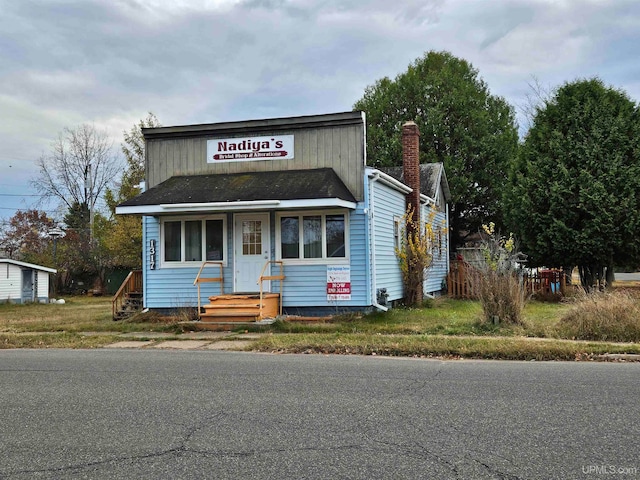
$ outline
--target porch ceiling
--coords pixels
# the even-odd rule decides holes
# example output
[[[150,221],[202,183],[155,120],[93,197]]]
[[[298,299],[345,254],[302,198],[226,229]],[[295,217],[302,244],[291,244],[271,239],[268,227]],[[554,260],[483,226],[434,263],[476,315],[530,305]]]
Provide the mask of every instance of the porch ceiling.
[[[117,205],[116,213],[153,214],[206,210],[211,211],[239,210],[312,207],[338,207],[355,208],[356,199],[331,167],[321,169],[241,173],[233,174],[216,174],[188,176],[174,176],[132,199]]]

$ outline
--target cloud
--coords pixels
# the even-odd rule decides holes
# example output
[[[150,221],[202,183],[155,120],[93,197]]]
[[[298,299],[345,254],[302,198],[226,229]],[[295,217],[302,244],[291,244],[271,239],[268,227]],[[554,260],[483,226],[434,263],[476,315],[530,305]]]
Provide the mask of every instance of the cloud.
[[[518,0],[493,0],[485,3],[474,0],[213,0],[51,0],[40,2],[0,0],[3,14],[0,18],[0,145],[0,185],[17,174],[8,172],[8,163],[19,159],[21,175],[33,170],[32,161],[42,154],[63,128],[88,123],[108,130],[117,148],[125,131],[152,110],[164,125],[214,122],[349,110],[368,85],[385,76],[393,78],[427,50],[445,50],[472,63],[493,92],[517,107],[525,101],[533,75],[544,85],[555,86],[578,77],[600,76],[606,83],[624,89],[635,100],[640,99],[640,66],[637,61],[637,46],[640,42],[640,4],[634,0]]]

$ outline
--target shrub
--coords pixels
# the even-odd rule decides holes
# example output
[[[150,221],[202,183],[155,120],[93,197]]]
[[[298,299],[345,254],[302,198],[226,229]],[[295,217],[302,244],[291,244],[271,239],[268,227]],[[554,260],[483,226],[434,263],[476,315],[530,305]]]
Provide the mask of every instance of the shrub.
[[[595,292],[576,298],[574,307],[561,318],[559,329],[564,337],[585,340],[626,342],[640,342],[640,302],[628,292],[622,291],[615,291],[611,292]]]
[[[423,226],[415,218],[415,212],[414,208],[409,208],[403,218],[403,225],[400,232],[402,239],[401,246],[394,249],[399,262],[403,282],[406,306],[419,306],[422,301],[422,289],[425,272],[433,262],[432,246],[440,231],[444,230],[444,226],[435,224],[436,211],[432,208]]]
[[[523,311],[526,301],[526,296],[521,276],[517,273],[517,262],[521,260],[522,254],[518,252],[513,234],[506,239],[495,232],[495,226],[492,222],[489,226],[483,225],[485,236],[481,245],[482,261],[478,267],[479,273],[475,278],[475,287],[483,309],[483,321],[490,323],[504,322],[510,324],[524,324]]]

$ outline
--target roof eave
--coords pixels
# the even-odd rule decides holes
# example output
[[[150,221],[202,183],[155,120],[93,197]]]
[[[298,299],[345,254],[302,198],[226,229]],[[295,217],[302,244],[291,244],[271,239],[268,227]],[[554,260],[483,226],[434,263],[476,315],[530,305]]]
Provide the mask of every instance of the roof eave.
[[[317,199],[291,200],[267,200],[224,202],[194,203],[163,204],[132,206],[120,206],[116,207],[116,214],[153,215],[160,215],[209,212],[214,213],[239,211],[274,210],[284,210],[306,208],[345,208],[354,210],[356,207],[356,203],[338,198],[319,198]]]

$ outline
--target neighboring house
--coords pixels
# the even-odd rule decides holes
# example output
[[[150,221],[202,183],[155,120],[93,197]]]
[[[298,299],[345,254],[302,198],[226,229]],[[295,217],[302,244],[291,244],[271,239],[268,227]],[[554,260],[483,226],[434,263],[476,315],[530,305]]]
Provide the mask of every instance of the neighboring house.
[[[57,270],[37,265],[18,261],[10,259],[0,259],[0,302],[28,303],[31,302],[49,302],[49,296],[50,274],[55,274]]]
[[[387,172],[366,166],[365,116],[361,111],[322,115],[142,129],[146,144],[146,191],[116,207],[116,213],[143,215],[143,306],[162,311],[197,306],[198,299],[194,280],[204,261],[218,262],[224,282],[202,284],[203,298],[221,293],[257,292],[259,274],[276,276],[282,263],[285,280],[268,279],[264,283],[266,291],[283,291],[282,306],[287,314],[316,315],[353,310],[385,309],[404,296],[400,270],[394,248],[400,243],[401,222],[409,201],[420,202],[422,219],[430,208],[436,208],[443,228],[434,254],[435,264],[426,275],[425,294],[440,291],[448,269],[448,184],[441,164],[418,166],[418,130],[413,122],[403,128],[409,145],[403,162],[416,172],[405,183],[402,171]]]

